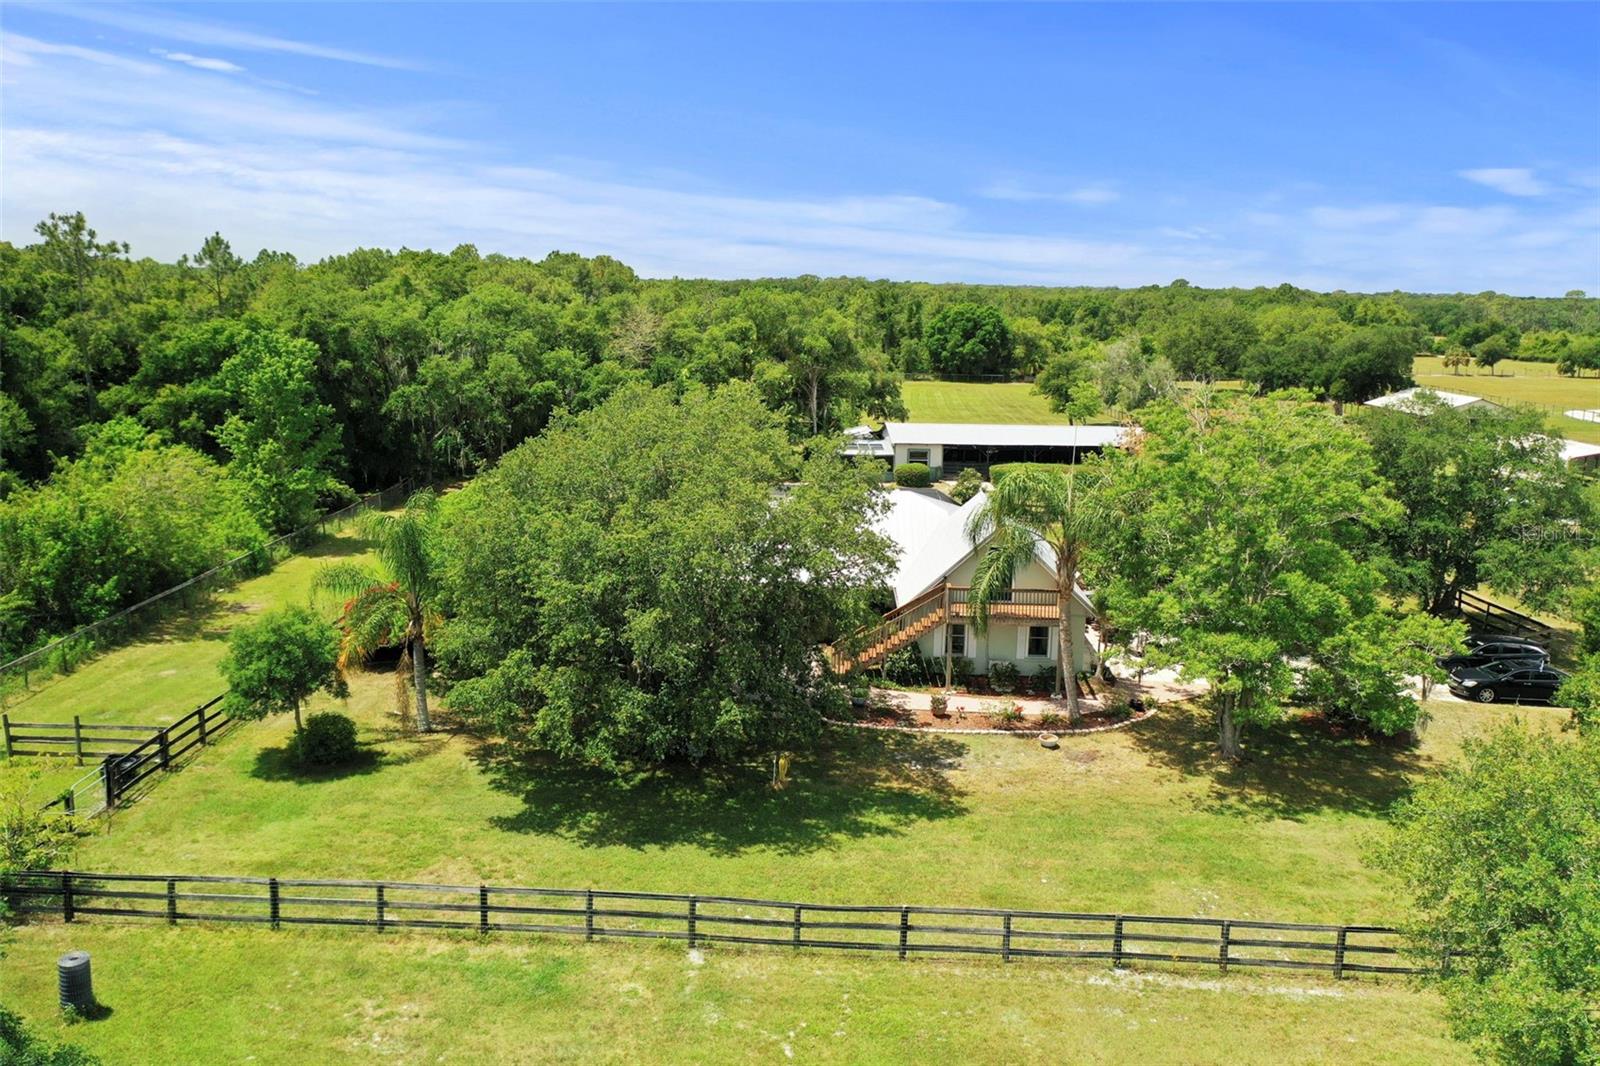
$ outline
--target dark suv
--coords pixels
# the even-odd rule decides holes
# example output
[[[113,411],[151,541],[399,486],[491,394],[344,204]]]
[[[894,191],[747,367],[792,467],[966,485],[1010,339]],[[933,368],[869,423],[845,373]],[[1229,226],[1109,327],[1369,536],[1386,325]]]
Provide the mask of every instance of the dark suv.
[[[1543,661],[1517,660],[1500,660],[1481,667],[1459,669],[1453,672],[1448,686],[1450,691],[1459,698],[1486,703],[1535,701],[1553,702],[1556,693],[1567,677],[1565,673],[1549,666]]]
[[[1463,654],[1440,658],[1437,663],[1452,674],[1461,669],[1476,669],[1496,660],[1548,660],[1548,651],[1543,647],[1532,642],[1514,638],[1505,638],[1476,645]]]

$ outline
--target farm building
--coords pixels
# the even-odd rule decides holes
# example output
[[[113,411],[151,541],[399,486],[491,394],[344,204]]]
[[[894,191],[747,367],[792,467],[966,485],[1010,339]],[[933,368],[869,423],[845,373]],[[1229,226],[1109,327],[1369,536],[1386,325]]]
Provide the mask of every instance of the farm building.
[[[986,476],[992,465],[1015,462],[1076,463],[1088,455],[1097,454],[1123,440],[1124,427],[1114,425],[1003,424],[961,423],[889,423],[876,435],[865,426],[849,431],[846,454],[879,458],[897,467],[910,463],[924,463],[934,470],[936,477],[952,477],[970,466]]]

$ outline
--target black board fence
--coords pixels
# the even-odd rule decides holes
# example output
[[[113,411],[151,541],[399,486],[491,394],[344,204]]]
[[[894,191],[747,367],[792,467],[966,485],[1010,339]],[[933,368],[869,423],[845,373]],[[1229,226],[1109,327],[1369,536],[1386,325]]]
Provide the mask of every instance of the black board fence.
[[[36,871],[0,876],[0,890],[20,913],[57,914],[67,922],[88,914],[181,923],[210,922],[365,927],[377,930],[423,929],[563,935],[586,939],[627,938],[681,941],[691,948],[722,943],[789,949],[815,949],[892,954],[901,959],[933,955],[980,955],[1011,962],[1031,958],[1104,960],[1116,967],[1145,963],[1315,971],[1341,978],[1356,974],[1409,974],[1421,971],[1401,963],[1398,931],[1382,926],[1305,924],[1210,918],[948,907],[820,904],[733,897],[576,889],[254,877]]]
[[[64,813],[89,816],[108,811],[153,786],[161,772],[176,770],[187,757],[224,731],[234,720],[219,708],[224,697],[218,696],[166,726],[81,726],[77,736],[68,735],[66,744],[77,744],[84,755],[100,755],[100,764],[43,807],[48,811],[59,807]],[[71,749],[29,750],[25,745],[38,742],[36,737],[13,731],[25,728],[74,730],[73,726],[46,726],[6,721],[5,734],[8,755],[71,753]],[[91,751],[81,746],[92,742],[113,745],[123,740],[92,740],[96,735],[85,730],[120,729],[145,731],[147,735],[126,747]],[[45,745],[60,743],[58,737],[45,737]]]
[[[10,692],[26,692],[59,673],[71,671],[97,653],[119,645],[147,631],[149,627],[176,612],[192,610],[209,594],[243,579],[264,572],[289,555],[304,549],[322,537],[340,530],[365,511],[391,509],[404,501],[415,486],[408,478],[321,517],[304,526],[119,611],[0,665],[0,701]]]

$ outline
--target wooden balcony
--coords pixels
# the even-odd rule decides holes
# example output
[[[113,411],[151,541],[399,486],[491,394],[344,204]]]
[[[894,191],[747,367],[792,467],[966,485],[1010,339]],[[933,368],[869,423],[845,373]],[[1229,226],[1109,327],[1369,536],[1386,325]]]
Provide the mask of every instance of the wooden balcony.
[[[830,660],[836,672],[844,674],[860,667],[878,664],[889,654],[910,644],[929,631],[949,620],[962,620],[972,617],[971,587],[945,584],[938,586],[885,615],[882,623],[859,630],[830,651]],[[1056,621],[1059,617],[1058,594],[1054,589],[1028,589],[1012,588],[1005,596],[990,603],[988,612],[990,623]]]

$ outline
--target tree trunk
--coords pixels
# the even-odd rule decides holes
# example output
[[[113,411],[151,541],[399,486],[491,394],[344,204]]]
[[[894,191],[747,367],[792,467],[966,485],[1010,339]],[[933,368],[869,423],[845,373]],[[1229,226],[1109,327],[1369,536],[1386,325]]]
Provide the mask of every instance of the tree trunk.
[[[1234,717],[1232,696],[1223,697],[1217,716],[1219,731],[1219,750],[1223,757],[1231,761],[1239,761],[1242,753],[1239,737],[1239,727]]]
[[[413,675],[416,698],[418,729],[424,733],[431,732],[431,722],[427,704],[426,681],[427,676],[426,653],[423,637],[419,634],[413,641],[412,654]]]
[[[300,733],[303,729],[301,714],[301,708],[299,702],[297,702],[294,709],[295,727],[296,733]]]
[[[1058,671],[1061,688],[1066,696],[1068,727],[1076,727],[1081,724],[1082,713],[1080,708],[1073,661],[1074,644],[1070,618],[1073,591],[1075,586],[1076,560],[1074,553],[1062,553],[1058,570]]]

